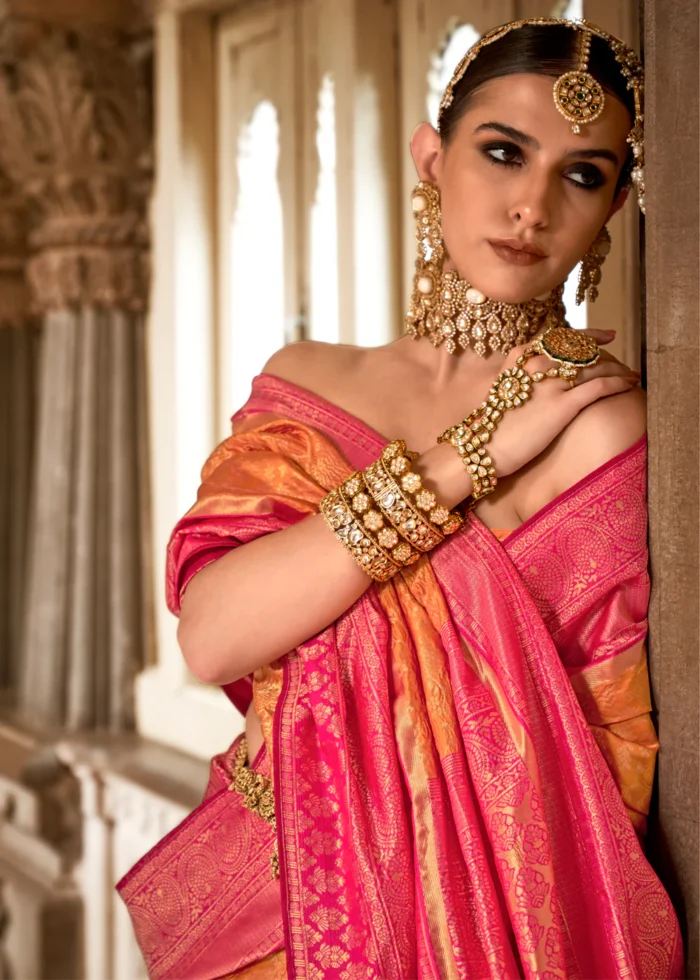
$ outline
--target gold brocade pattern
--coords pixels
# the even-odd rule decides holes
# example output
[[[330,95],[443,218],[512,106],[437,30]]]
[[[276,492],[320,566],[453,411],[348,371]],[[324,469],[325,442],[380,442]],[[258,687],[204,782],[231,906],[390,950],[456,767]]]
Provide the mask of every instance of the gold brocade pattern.
[[[389,582],[374,586],[338,620],[285,658],[283,698],[271,678],[265,711],[277,714],[274,747],[280,799],[274,799],[284,873],[285,937],[295,976],[356,980],[360,977],[475,976],[496,980],[519,975],[565,980],[586,963],[607,964],[588,976],[671,976],[678,948],[670,904],[643,857],[602,753],[596,747],[567,676],[588,674],[590,698],[600,696],[605,739],[618,736],[627,722],[607,694],[604,661],[616,658],[644,636],[644,590],[640,508],[614,509],[641,491],[644,455],[615,461],[619,482],[590,480],[515,535],[501,547],[473,513],[462,532]],[[204,530],[210,554],[225,540],[242,543],[313,514],[323,491],[354,470],[329,441],[305,424],[281,419],[234,438],[208,475],[187,529],[172,551],[174,596],[191,567]],[[655,908],[668,922],[651,944],[646,924]],[[614,525],[619,548],[601,552]],[[603,883],[599,895],[583,887],[590,880]],[[629,680],[628,691],[639,701],[640,685]],[[260,676],[258,698],[264,704],[266,678]],[[592,928],[606,934],[591,947]],[[620,661],[620,677],[636,665]]]

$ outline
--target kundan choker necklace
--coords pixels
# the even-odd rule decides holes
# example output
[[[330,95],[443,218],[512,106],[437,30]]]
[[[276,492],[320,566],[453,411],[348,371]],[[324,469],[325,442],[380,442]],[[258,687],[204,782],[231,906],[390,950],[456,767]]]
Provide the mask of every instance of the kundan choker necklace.
[[[510,304],[488,298],[453,271],[443,271],[434,283],[431,279],[429,292],[423,293],[420,286],[427,287],[427,282],[420,278],[411,301],[407,318],[408,333],[415,338],[427,337],[435,348],[443,344],[450,354],[471,347],[482,358],[492,351],[507,354],[515,345],[525,344],[534,336],[553,326],[568,326],[562,300],[563,286],[559,286],[544,297],[517,304]]]
[[[452,270],[443,270],[446,253],[442,236],[439,190],[431,182],[421,181],[414,190],[413,205],[419,249],[412,294],[406,319],[407,332],[415,338],[427,337],[435,347],[443,345],[450,354],[472,347],[478,355],[485,356],[490,352],[508,353],[513,346],[526,343],[537,334],[551,327],[568,326],[562,301],[563,285],[558,286],[546,295],[520,304],[512,304],[490,299]]]

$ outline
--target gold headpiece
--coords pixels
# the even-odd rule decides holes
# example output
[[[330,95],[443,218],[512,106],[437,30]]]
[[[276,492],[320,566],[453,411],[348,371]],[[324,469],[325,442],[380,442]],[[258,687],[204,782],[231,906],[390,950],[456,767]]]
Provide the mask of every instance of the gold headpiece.
[[[564,74],[555,81],[553,93],[556,107],[572,124],[573,133],[580,133],[580,126],[598,119],[605,105],[605,97],[601,86],[587,70],[592,36],[598,36],[609,45],[627,82],[627,87],[633,90],[635,106],[635,118],[633,127],[627,138],[634,156],[634,167],[630,176],[637,191],[639,207],[645,213],[643,102],[643,67],[636,53],[617,38],[586,20],[573,21],[551,18],[533,18],[512,22],[493,29],[485,34],[465,55],[458,65],[444,93],[438,112],[438,132],[444,111],[452,104],[455,89],[470,65],[484,48],[511,32],[524,26],[568,26],[581,32],[581,45],[578,69]]]

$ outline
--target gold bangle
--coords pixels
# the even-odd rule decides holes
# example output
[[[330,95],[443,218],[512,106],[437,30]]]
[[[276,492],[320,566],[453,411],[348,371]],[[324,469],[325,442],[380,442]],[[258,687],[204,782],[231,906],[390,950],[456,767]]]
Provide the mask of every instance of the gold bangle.
[[[350,507],[345,500],[339,488],[334,488],[320,502],[319,508],[326,521],[338,539],[368,575],[378,581],[384,582],[391,578],[400,567],[377,542],[373,540],[367,529],[356,520]]]
[[[464,523],[461,514],[455,510],[452,511],[438,503],[436,496],[433,492],[423,487],[421,477],[410,468],[410,463],[420,455],[406,450],[404,440],[396,440],[384,448],[381,460],[389,479],[393,481],[408,506],[414,509],[414,515],[419,520],[425,522],[426,520],[444,536],[454,533]]]
[[[422,552],[427,552],[443,541],[446,534],[451,533],[464,523],[460,514],[453,513],[438,504],[434,494],[424,490],[419,475],[410,470],[410,462],[418,455],[408,453],[402,440],[398,440],[386,446],[381,458],[364,471],[368,489],[381,511],[405,539]],[[422,507],[415,506],[414,496],[420,500]],[[430,515],[422,512],[429,509]],[[411,494],[410,486],[415,488]]]
[[[367,484],[366,472],[358,471],[339,488],[347,507],[355,512],[356,521],[361,519],[367,535],[375,537],[378,546],[389,551],[392,561],[401,566],[405,566],[417,561],[421,554],[406,541],[401,541],[390,520],[385,523],[385,516],[381,511],[372,507],[374,499]]]
[[[443,540],[443,536],[436,527],[430,527],[429,522],[418,515],[407,504],[395,480],[391,479],[381,461],[377,461],[366,470],[366,479],[369,492],[380,511],[406,541],[423,553],[429,551]]]
[[[419,475],[413,472],[410,465],[419,455],[406,449],[404,440],[397,440],[385,447],[381,457],[363,471],[355,472],[321,500],[319,508],[330,528],[363,569],[375,580],[386,581],[400,569],[413,563],[463,524],[462,515],[441,506],[433,493],[424,489]]]

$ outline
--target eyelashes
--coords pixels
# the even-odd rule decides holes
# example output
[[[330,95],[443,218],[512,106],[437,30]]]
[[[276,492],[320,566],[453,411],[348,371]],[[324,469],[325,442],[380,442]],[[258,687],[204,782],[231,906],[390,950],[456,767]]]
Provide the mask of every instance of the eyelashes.
[[[481,147],[481,151],[489,162],[496,166],[508,168],[515,168],[523,166],[523,157],[521,148],[514,143],[504,142],[487,143]],[[565,174],[566,179],[579,188],[590,191],[600,189],[606,182],[605,177],[597,167],[591,164],[581,163],[573,165]]]

